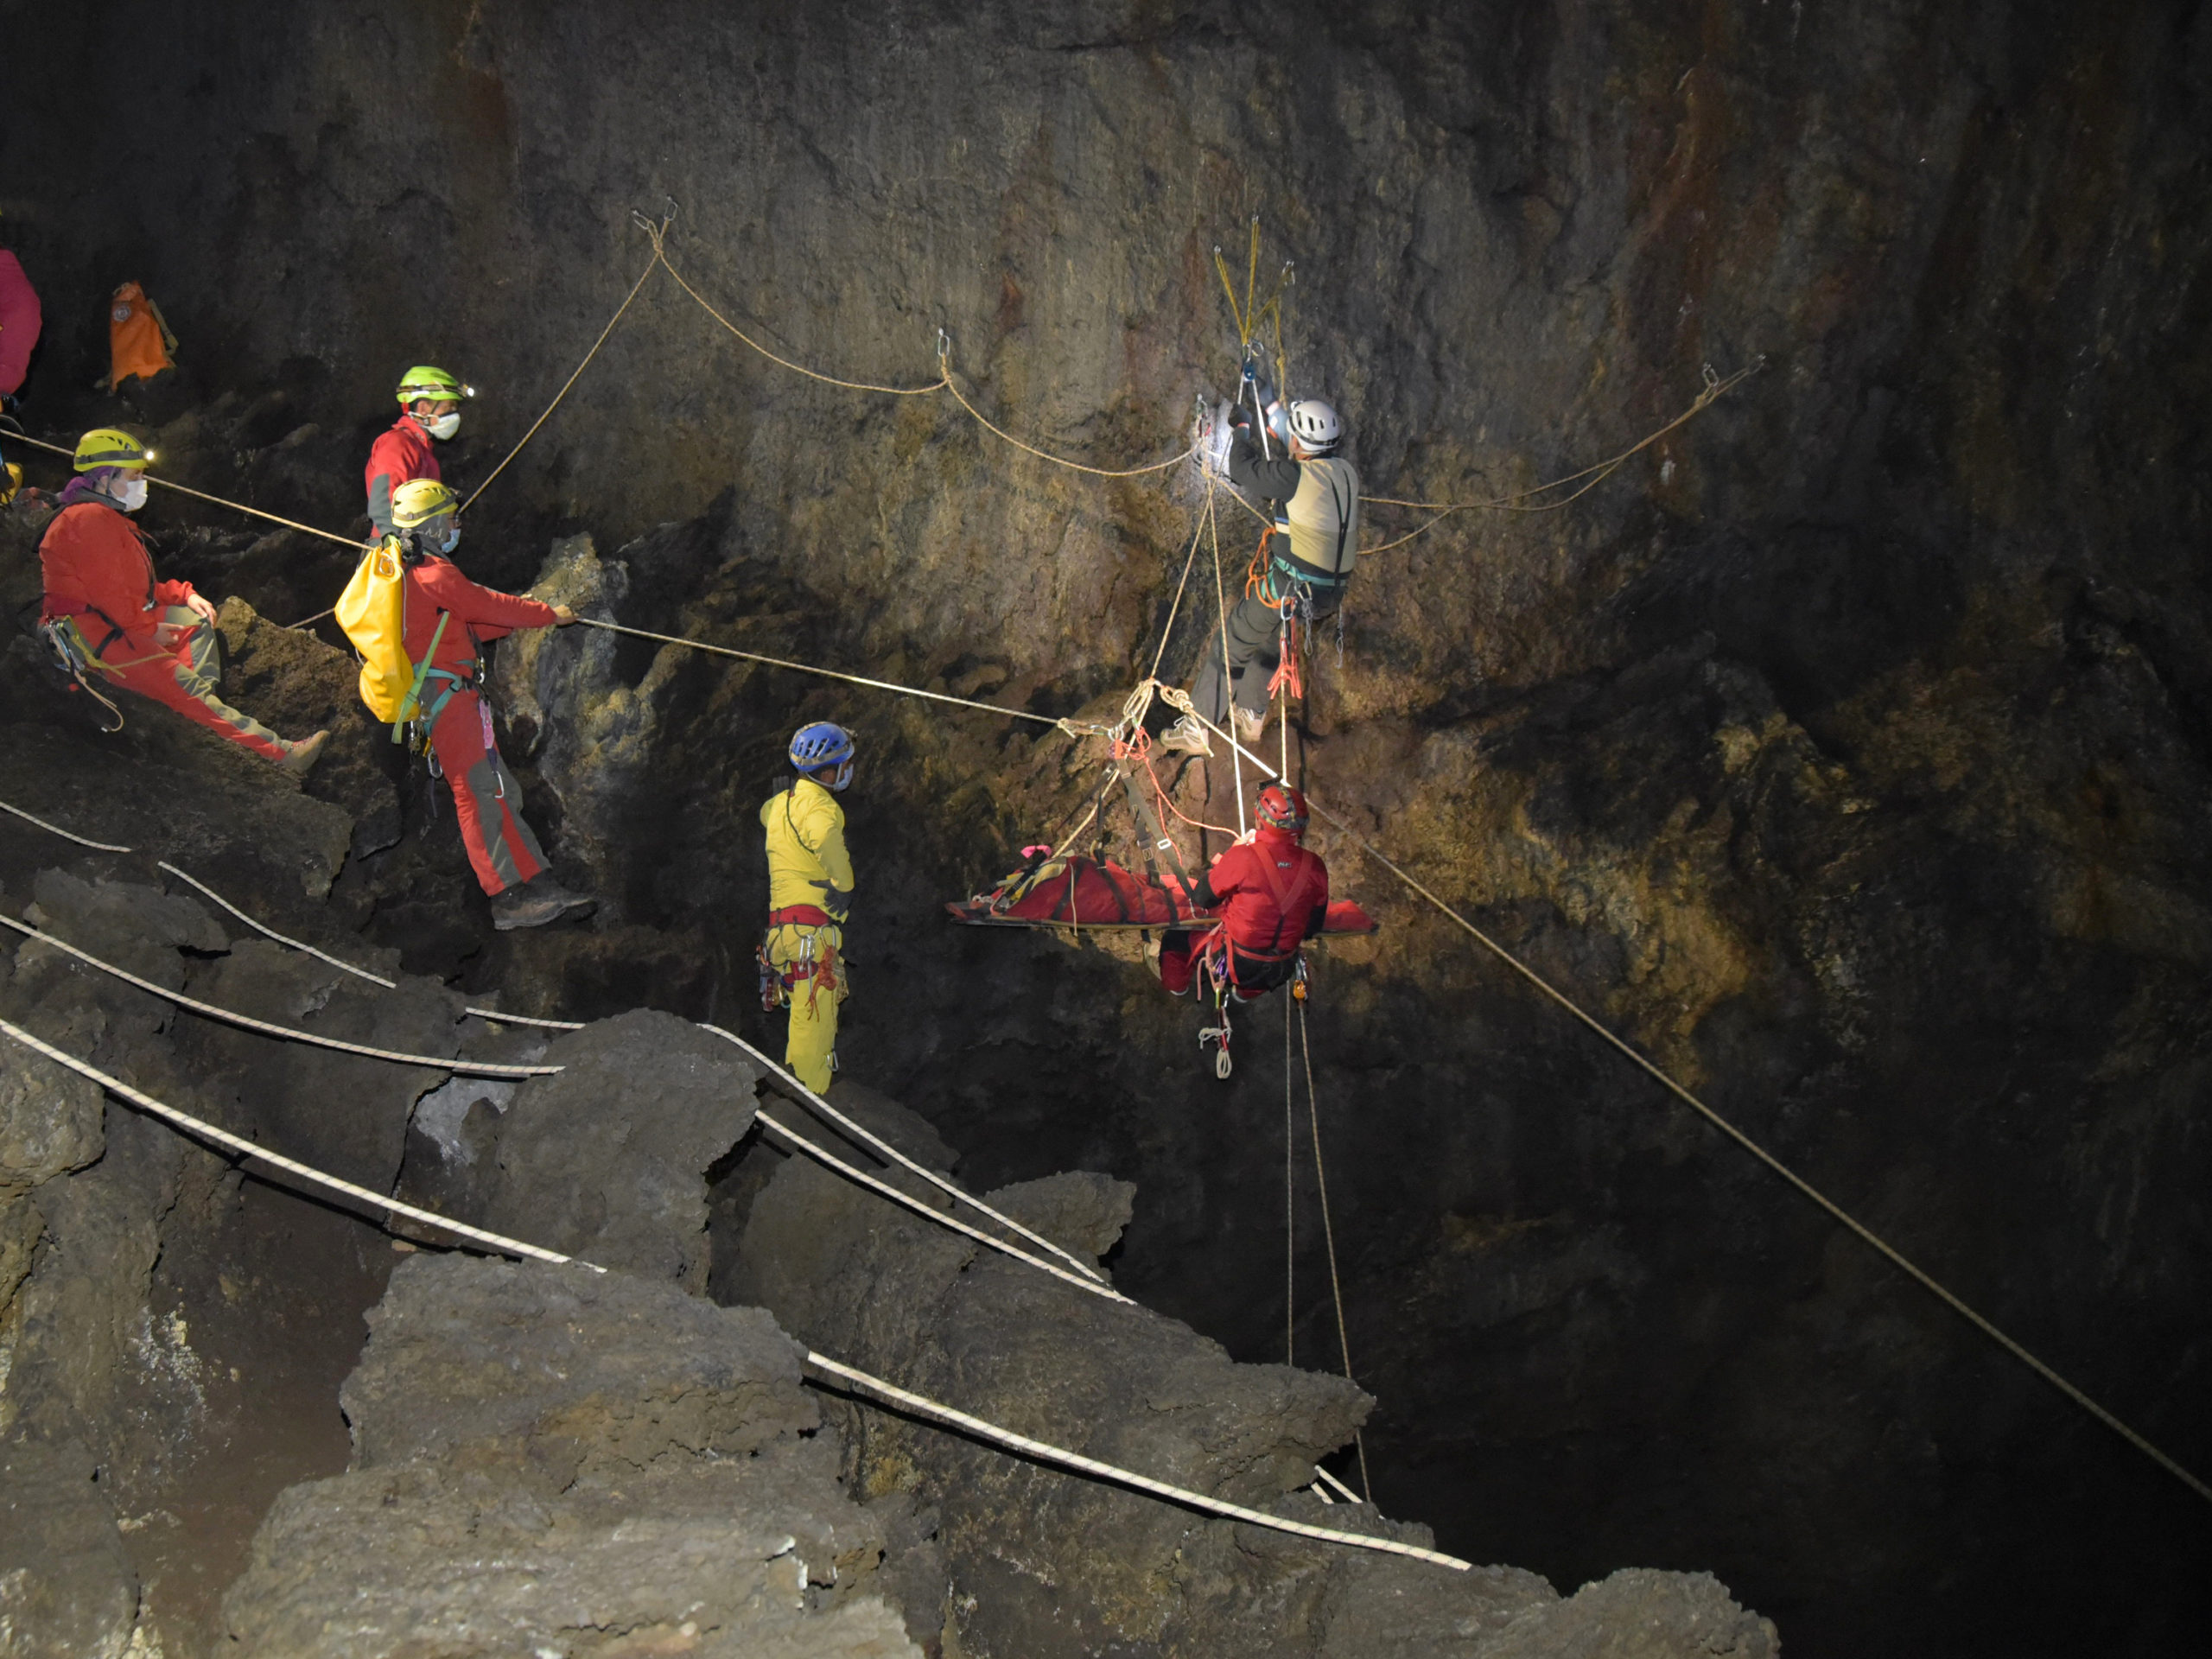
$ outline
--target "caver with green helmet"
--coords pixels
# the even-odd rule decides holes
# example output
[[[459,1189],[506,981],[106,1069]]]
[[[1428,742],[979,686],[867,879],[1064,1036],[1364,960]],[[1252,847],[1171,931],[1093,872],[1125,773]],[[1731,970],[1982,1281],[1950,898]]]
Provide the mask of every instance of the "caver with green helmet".
[[[119,731],[125,715],[107,693],[120,690],[159,703],[205,729],[296,775],[314,766],[328,734],[291,741],[222,700],[216,607],[184,580],[157,578],[146,541],[130,519],[147,501],[146,468],[156,456],[141,437],[121,428],[102,427],[84,433],[73,452],[75,477],[64,491],[39,547],[44,594],[40,631],[59,664],[107,709]]]
[[[396,396],[403,411],[396,423],[376,440],[365,474],[369,517],[377,536],[389,535],[393,529],[390,507],[394,493],[404,484],[417,480],[440,480],[442,471],[433,452],[433,442],[450,439],[459,429],[461,403],[474,397],[474,390],[443,368],[419,364],[400,376]]]

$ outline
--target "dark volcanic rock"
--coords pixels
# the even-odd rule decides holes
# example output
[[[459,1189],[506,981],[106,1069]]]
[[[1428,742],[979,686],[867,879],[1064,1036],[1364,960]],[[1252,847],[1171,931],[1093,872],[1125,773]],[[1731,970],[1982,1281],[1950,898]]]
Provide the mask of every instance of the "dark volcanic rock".
[[[130,1645],[139,1605],[139,1586],[112,1512],[95,1482],[95,1461],[79,1445],[0,1437],[0,1650],[13,1659],[121,1659]]]
[[[757,1071],[741,1052],[722,1039],[669,1014],[640,1009],[563,1036],[544,1048],[541,1062],[564,1069],[514,1087],[459,1082],[445,1096],[456,1104],[483,1097],[501,1102],[495,1118],[479,1112],[472,1138],[462,1139],[460,1122],[436,1140],[410,1190],[443,1192],[455,1217],[578,1258],[704,1290],[709,1267],[707,1173],[743,1139],[752,1123]]]
[[[887,1534],[873,1511],[852,1505],[836,1486],[835,1447],[815,1438],[816,1404],[798,1386],[800,1351],[758,1310],[721,1310],[674,1289],[618,1274],[445,1258],[414,1260],[395,1274],[361,1366],[344,1391],[357,1446],[351,1473],[297,1488],[281,1499],[256,1540],[252,1565],[226,1601],[233,1635],[257,1653],[345,1656],[433,1651],[456,1659],[544,1649],[578,1654],[655,1651],[883,1659],[915,1653],[899,1614],[872,1592]]]

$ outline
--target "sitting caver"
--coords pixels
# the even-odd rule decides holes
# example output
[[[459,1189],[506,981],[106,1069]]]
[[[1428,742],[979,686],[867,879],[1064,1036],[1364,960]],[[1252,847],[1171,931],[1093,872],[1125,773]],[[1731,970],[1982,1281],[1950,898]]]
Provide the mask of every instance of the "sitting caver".
[[[147,543],[129,517],[145,505],[149,491],[144,472],[153,453],[126,430],[105,427],[85,433],[75,448],[73,479],[39,545],[44,589],[41,631],[58,658],[82,685],[97,696],[99,682],[145,696],[292,772],[303,774],[318,759],[328,734],[290,742],[226,702],[219,696],[220,643],[214,624],[217,608],[182,580],[157,581]]]
[[[1163,747],[1211,755],[1210,734],[1197,715],[1219,728],[1230,718],[1233,688],[1235,734],[1239,743],[1255,743],[1267,724],[1271,677],[1282,658],[1292,621],[1310,621],[1337,613],[1353,571],[1359,526],[1360,480],[1354,466],[1337,454],[1343,439],[1343,423],[1332,406],[1313,399],[1292,402],[1281,423],[1288,454],[1268,458],[1253,435],[1249,415],[1239,405],[1224,411],[1230,428],[1226,471],[1236,486],[1276,503],[1274,524],[1265,536],[1246,594],[1228,613],[1224,628],[1211,629],[1208,651],[1191,690],[1196,715],[1183,715],[1160,736]],[[1259,397],[1273,418],[1281,407],[1262,382]]]
[[[360,616],[373,610],[373,595],[397,577],[408,687],[393,709],[378,706],[365,667],[364,696],[379,717],[410,722],[453,791],[456,815],[474,871],[491,900],[494,926],[500,931],[532,927],[592,911],[597,901],[564,888],[552,877],[532,832],[520,816],[521,791],[497,750],[490,704],[484,696],[485,645],[518,629],[569,625],[576,620],[571,608],[485,588],[467,579],[448,556],[460,543],[457,499],[442,483],[423,480],[402,484],[392,497],[393,533],[369,553],[339,607],[339,620],[359,645]],[[364,647],[365,663],[375,663],[378,652]]]

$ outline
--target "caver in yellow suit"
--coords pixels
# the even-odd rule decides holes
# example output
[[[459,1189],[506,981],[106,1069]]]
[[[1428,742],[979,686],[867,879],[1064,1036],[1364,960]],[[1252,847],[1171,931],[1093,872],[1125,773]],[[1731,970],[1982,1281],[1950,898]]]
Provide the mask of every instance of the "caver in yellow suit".
[[[790,1010],[785,1064],[808,1089],[825,1093],[836,1068],[835,1049],[839,1004],[849,993],[842,928],[848,917],[855,879],[843,835],[845,817],[834,795],[851,780],[853,746],[849,734],[835,724],[818,722],[801,728],[793,739],[789,756],[800,774],[764,804],[760,811],[769,871],[769,926],[759,953],[764,1006]]]

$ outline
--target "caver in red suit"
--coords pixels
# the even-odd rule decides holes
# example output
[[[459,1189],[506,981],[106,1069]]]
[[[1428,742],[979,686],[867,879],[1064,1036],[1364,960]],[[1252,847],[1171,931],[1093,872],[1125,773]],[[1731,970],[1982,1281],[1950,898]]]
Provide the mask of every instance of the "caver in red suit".
[[[62,493],[62,505],[39,545],[44,586],[43,617],[70,627],[87,671],[112,684],[151,699],[271,761],[295,766],[311,760],[319,741],[289,741],[223,701],[218,692],[219,643],[210,607],[186,582],[157,580],[145,541],[127,516],[102,489],[121,468],[79,477]]]
[[[494,896],[528,882],[546,868],[543,854],[520,814],[521,790],[498,753],[489,708],[478,690],[484,671],[480,646],[519,628],[550,627],[561,620],[552,605],[489,589],[473,582],[449,560],[432,554],[407,567],[404,582],[404,644],[410,661],[421,664],[437,637],[421,701],[440,771],[452,787],[459,823],[473,868],[486,894]],[[450,613],[442,635],[437,634],[440,611]]]
[[[1249,1000],[1277,988],[1291,976],[1301,942],[1320,933],[1328,912],[1329,878],[1324,860],[1299,843],[1300,830],[1261,823],[1252,841],[1230,847],[1194,885],[1192,900],[1200,910],[1220,910],[1219,927],[1204,934],[1177,929],[1164,938],[1159,963],[1162,984],[1179,996],[1190,989],[1197,960],[1217,947],[1224,948],[1228,976],[1242,999]]]

